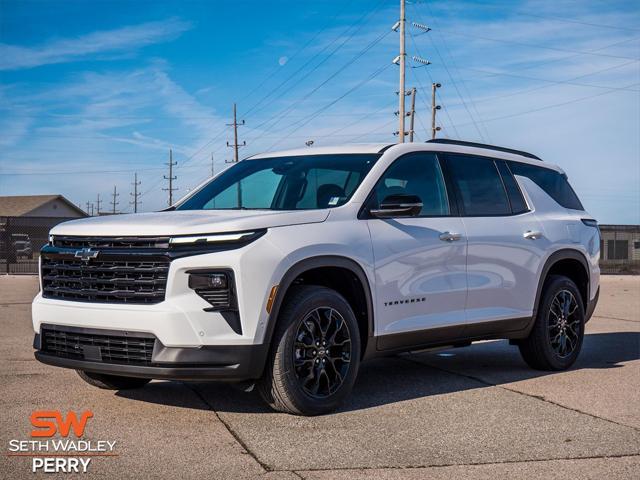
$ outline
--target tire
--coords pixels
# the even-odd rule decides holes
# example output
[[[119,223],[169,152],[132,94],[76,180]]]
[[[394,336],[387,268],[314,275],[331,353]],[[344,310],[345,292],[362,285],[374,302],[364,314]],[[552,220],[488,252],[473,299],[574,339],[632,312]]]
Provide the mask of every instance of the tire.
[[[358,324],[349,303],[338,293],[323,286],[293,286],[279,314],[264,374],[257,384],[258,390],[263,398],[274,410],[297,415],[316,415],[328,413],[336,409],[351,391],[359,369],[361,346]]]
[[[97,388],[111,390],[124,390],[135,389],[143,387],[150,382],[150,379],[131,377],[118,376],[77,370],[78,375],[87,383]]]
[[[533,329],[528,337],[519,343],[520,353],[527,364],[534,369],[556,371],[564,370],[573,365],[579,354],[583,343],[585,319],[585,312],[582,298],[578,289],[574,282],[565,276],[551,275],[545,282]],[[563,310],[564,305],[569,306]]]

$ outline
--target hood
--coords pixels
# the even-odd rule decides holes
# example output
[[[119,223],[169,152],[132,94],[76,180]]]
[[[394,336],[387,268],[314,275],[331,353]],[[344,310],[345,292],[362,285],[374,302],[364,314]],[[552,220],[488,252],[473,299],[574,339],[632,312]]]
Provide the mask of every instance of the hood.
[[[230,232],[323,222],[328,216],[329,210],[272,211],[266,210],[191,210],[189,211],[174,211],[94,217],[70,221],[55,226],[50,233],[55,235],[88,236],[163,236]]]

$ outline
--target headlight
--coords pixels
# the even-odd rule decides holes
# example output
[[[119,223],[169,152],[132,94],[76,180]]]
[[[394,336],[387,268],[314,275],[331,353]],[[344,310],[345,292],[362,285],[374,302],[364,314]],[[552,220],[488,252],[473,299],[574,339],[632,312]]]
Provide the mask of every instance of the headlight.
[[[247,240],[260,234],[260,232],[251,231],[249,232],[227,233],[223,234],[201,235],[179,236],[170,238],[169,245],[202,245],[229,242],[239,242]]]

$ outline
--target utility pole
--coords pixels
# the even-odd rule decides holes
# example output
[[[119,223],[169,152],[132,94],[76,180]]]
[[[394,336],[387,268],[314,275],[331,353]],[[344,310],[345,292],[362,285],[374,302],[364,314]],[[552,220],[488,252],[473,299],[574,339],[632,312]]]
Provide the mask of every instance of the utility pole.
[[[404,143],[405,129],[405,61],[406,57],[405,48],[405,25],[406,21],[405,14],[405,0],[400,0],[400,17],[399,21],[400,37],[399,67],[400,67],[399,82],[399,130],[398,134],[400,143]]]
[[[233,126],[234,130],[234,143],[230,145],[228,141],[226,146],[234,148],[234,160],[230,163],[237,163],[239,160],[239,147],[246,146],[246,140],[241,144],[238,143],[238,138],[237,127],[246,124],[243,119],[239,125],[237,121],[236,108],[236,102],[233,105],[233,124],[226,124],[229,126]],[[242,208],[242,190],[241,181],[238,181],[237,186],[237,196],[238,208]]]
[[[215,171],[214,156],[212,152],[211,157],[211,176],[212,178],[215,174]]]
[[[238,143],[238,136],[237,127],[246,124],[243,119],[239,125],[237,121],[236,110],[236,105],[234,102],[233,107],[233,124],[226,124],[229,126],[233,126],[234,130],[234,143],[230,145],[228,141],[226,146],[234,148],[234,158],[233,162],[239,162],[239,147],[246,146],[246,140],[241,144]]]
[[[112,195],[112,201],[110,202],[112,206],[112,213],[115,214],[116,214],[116,206],[120,203],[117,201],[117,197],[119,197],[119,194],[117,192],[117,188],[114,184],[114,189]]]
[[[90,211],[91,203],[92,202],[88,201],[86,203],[86,213],[89,215],[91,215]]]
[[[436,112],[441,109],[440,105],[436,105],[436,93],[437,89],[441,87],[441,83],[432,83],[432,88],[431,111],[431,138],[434,139],[436,138],[436,133],[442,129],[436,125]]]
[[[95,204],[91,203],[90,208],[90,216],[94,216],[94,205]]]
[[[134,190],[130,195],[132,196],[133,200],[134,201],[130,202],[134,207],[134,213],[138,213],[138,204],[140,203],[138,199],[140,197],[141,193],[138,192],[138,186],[141,185],[141,181],[138,181],[137,176],[137,171],[134,175],[134,180],[133,184]]]
[[[100,199],[100,195],[98,192],[97,196],[96,207],[96,215],[100,216],[100,208],[102,200]]]
[[[173,162],[172,153],[172,148],[169,151],[169,162],[166,164],[169,168],[169,176],[163,176],[164,179],[169,181],[169,185],[168,188],[163,188],[163,191],[168,191],[168,202],[169,206],[173,205],[173,192],[178,189],[173,187],[173,182],[178,177],[173,175],[173,168],[178,162]]]
[[[415,105],[416,91],[417,91],[415,87],[414,86],[411,90],[411,102],[410,121],[409,138],[409,142],[413,143],[414,139],[414,129],[415,109]]]

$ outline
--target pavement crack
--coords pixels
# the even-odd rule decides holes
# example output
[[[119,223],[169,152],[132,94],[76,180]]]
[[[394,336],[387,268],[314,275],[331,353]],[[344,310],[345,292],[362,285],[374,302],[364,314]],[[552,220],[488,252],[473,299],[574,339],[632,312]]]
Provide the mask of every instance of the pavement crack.
[[[434,365],[427,361],[419,361],[412,359],[408,356],[398,356],[408,362],[433,368],[440,371],[476,381],[485,385],[498,388],[527,397],[539,400],[561,408],[591,417],[600,420],[637,431],[640,431],[640,428],[634,426],[628,425],[587,412],[578,409],[572,408],[549,399],[543,396],[534,394],[530,394],[498,384],[489,382],[479,377],[450,370]]]
[[[193,392],[214,414],[236,441],[254,460],[266,473],[273,470],[266,464],[261,461],[242,439],[236,431],[232,428],[230,424],[223,419],[200,391],[193,385],[185,382],[181,382],[184,386]]]
[[[640,454],[611,454],[607,455],[598,455],[592,456],[570,457],[544,458],[521,460],[509,460],[485,462],[456,463],[438,464],[411,465],[405,466],[365,466],[343,467],[315,468],[291,470],[273,470],[273,472],[290,472],[295,473],[304,478],[304,472],[348,471],[353,470],[406,470],[432,468],[463,467],[482,466],[535,463],[557,461],[593,460],[619,458],[640,458]]]
[[[615,317],[607,316],[608,317],[596,316],[594,314],[594,319],[599,318],[597,319],[612,320],[627,322],[636,323],[640,323],[640,320],[627,319]]]

